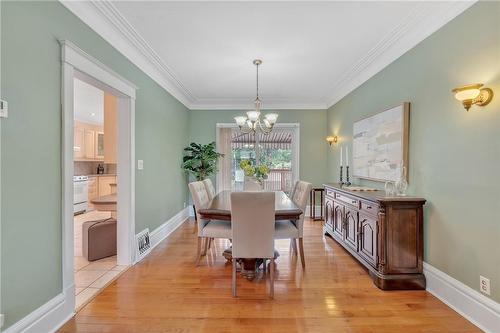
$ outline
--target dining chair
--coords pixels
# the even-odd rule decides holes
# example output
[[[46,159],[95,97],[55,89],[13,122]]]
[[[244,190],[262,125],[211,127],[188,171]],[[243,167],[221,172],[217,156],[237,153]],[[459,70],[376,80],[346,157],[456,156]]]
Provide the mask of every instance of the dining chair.
[[[275,239],[290,239],[293,244],[292,248],[296,249],[296,239],[298,239],[302,268],[305,268],[305,262],[303,242],[303,225],[305,212],[309,194],[312,188],[312,184],[304,181],[300,181],[296,184],[293,197],[291,199],[299,209],[303,212],[297,221],[285,220],[276,222],[275,227]]]
[[[297,180],[294,185],[292,189],[291,190],[289,197],[292,198],[293,198],[297,186],[300,181],[298,180]]]
[[[208,177],[207,179],[203,180],[203,183],[206,189],[209,199],[210,200],[212,200],[214,197],[216,193],[215,189],[212,182]]]
[[[203,219],[199,213],[199,210],[207,207],[211,201],[208,196],[205,185],[202,181],[197,181],[188,184],[192,196],[197,214],[198,237],[196,265],[198,265],[202,255],[207,252],[206,251],[211,238],[216,238],[231,239],[231,223],[227,221],[211,220]],[[205,242],[205,249],[203,254],[201,250],[203,239]]]
[[[255,258],[269,259],[271,261],[270,268],[270,298],[274,297],[274,274],[275,270],[274,249],[275,202],[275,192],[233,192],[231,195],[231,218],[232,240],[232,289],[233,297],[237,296],[236,287],[236,259]]]

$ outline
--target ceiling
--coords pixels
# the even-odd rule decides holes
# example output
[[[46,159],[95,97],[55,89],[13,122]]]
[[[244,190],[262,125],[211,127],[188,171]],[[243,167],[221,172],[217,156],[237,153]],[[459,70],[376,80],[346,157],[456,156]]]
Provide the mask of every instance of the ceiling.
[[[192,1],[167,2],[163,1],[124,1],[74,2],[62,2],[97,32],[190,109],[246,109],[251,107],[255,94],[255,68],[251,61],[256,58],[264,60],[260,70],[260,93],[265,109],[320,109],[329,107],[471,5],[474,2],[414,2],[402,1],[380,2],[322,2],[314,1],[304,2],[268,1],[254,2],[236,1],[232,2]]]
[[[101,90],[87,83],[75,78],[74,81],[74,118],[77,120],[88,123],[99,125],[103,125],[104,121],[104,91]]]

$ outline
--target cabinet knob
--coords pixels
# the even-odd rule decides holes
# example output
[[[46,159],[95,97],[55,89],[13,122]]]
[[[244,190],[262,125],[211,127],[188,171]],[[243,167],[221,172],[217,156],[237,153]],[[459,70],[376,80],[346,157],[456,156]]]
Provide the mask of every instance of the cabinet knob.
[[[352,200],[352,203],[355,204],[356,202],[356,200]]]

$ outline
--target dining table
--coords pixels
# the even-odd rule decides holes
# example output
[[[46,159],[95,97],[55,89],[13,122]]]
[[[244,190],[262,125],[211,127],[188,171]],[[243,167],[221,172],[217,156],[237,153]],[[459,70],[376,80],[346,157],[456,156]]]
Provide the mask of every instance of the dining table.
[[[197,210],[202,219],[212,220],[222,220],[230,222],[231,220],[231,190],[225,190],[216,194],[206,208]],[[275,221],[286,220],[297,221],[303,212],[288,196],[284,191],[275,191]],[[245,277],[250,280],[254,278],[259,267],[264,261],[260,258],[248,258],[244,259],[239,259],[241,270],[241,274]],[[232,261],[232,250],[230,246],[224,251],[223,255],[228,261]],[[275,258],[280,255],[275,249]]]

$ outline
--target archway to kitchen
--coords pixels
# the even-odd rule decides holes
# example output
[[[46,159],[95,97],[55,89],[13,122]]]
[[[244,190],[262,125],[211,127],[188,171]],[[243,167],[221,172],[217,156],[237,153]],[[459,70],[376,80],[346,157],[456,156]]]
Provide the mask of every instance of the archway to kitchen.
[[[62,50],[63,150],[63,283],[68,299],[72,299],[76,309],[83,306],[133,262],[135,258],[134,243],[135,225],[134,218],[134,138],[135,86],[68,41],[61,41]],[[102,104],[102,111],[94,106]],[[75,213],[84,213],[74,217]]]

